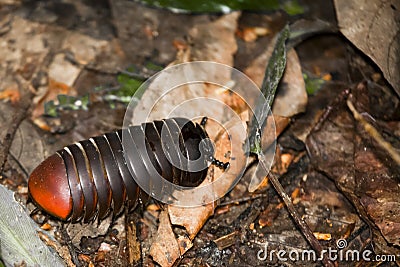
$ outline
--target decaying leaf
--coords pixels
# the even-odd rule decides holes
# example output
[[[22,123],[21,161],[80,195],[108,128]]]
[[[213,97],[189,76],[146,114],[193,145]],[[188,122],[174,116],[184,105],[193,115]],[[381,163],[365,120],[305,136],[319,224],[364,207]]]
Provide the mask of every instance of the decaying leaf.
[[[45,111],[45,103],[51,101],[56,101],[58,95],[66,95],[75,96],[76,94],[76,90],[72,87],[71,87],[64,83],[49,78],[48,85],[48,87],[44,89],[41,93],[36,96],[34,101],[35,101],[36,106],[32,113],[32,118],[37,118],[42,115]]]
[[[400,96],[400,77],[399,73],[400,65],[400,5],[399,1],[393,0],[386,1],[382,0],[355,0],[351,1],[341,0],[334,0],[339,26],[342,33],[358,48],[373,60],[379,67],[382,71],[385,77],[396,91]]]
[[[188,233],[191,239],[193,239],[203,226],[209,217],[213,215],[215,207],[213,203],[207,205],[199,207],[192,207],[188,208],[173,206],[169,206],[168,209],[169,215],[171,219],[171,223],[175,225],[180,225],[184,227]]]
[[[274,114],[287,117],[291,117],[299,113],[304,112],[307,102],[307,93],[305,89],[305,85],[299,59],[294,49],[292,49],[287,52],[287,60],[285,72],[282,79],[281,84],[277,92],[272,110]],[[261,86],[265,68],[272,52],[270,47],[267,50],[251,63],[249,67],[244,72],[259,86]]]
[[[347,109],[346,103],[342,100],[335,104],[308,137],[306,143],[312,162],[316,169],[322,171],[335,181],[338,187],[350,200],[358,210],[364,220],[377,227],[373,229],[377,249],[376,253],[396,253],[400,252],[393,245],[399,246],[400,229],[398,208],[400,204],[399,167],[395,161],[366,133],[362,125],[353,118],[353,114]],[[363,83],[352,90],[352,101],[359,112],[369,118],[374,118],[374,124],[380,124],[379,131],[396,149],[400,149],[400,144],[397,139],[390,134],[387,122],[379,121],[379,114],[374,114],[374,110],[378,110],[375,104],[378,97],[384,99],[388,91],[380,90],[376,91],[377,87],[368,87]],[[388,109],[388,102],[380,102],[380,110]]]
[[[150,254],[157,263],[164,267],[172,266],[176,260],[180,257],[180,248],[176,239],[170,223],[167,211],[162,211],[159,218],[160,224],[157,233],[157,239],[153,243],[150,250]]]
[[[193,44],[191,52],[191,60],[206,60],[226,64],[233,67],[233,56],[237,50],[237,46],[235,38],[235,32],[237,28],[237,21],[241,13],[239,12],[233,12],[233,13],[222,16],[216,20],[211,22],[207,22],[199,25],[190,30],[190,34]]]
[[[230,130],[229,135],[225,132],[218,134],[207,127],[212,127],[212,123],[207,123],[206,128],[210,136],[216,143],[216,152],[215,157],[223,161],[230,161],[230,166],[228,170],[224,171],[217,168],[210,168],[211,172],[211,181],[217,181],[219,185],[212,188],[218,195],[222,196],[235,184],[236,178],[242,174],[247,161],[245,154],[241,146],[237,146],[231,147],[231,144],[244,144],[246,137],[241,135],[240,128],[236,131],[234,127]],[[164,117],[159,112],[169,114],[169,108],[165,105],[172,105],[177,106],[184,99],[190,99],[192,94],[195,97],[203,96],[204,93],[210,97],[224,101],[228,99],[221,90],[211,85],[202,86],[196,85],[185,86],[185,95],[170,92],[163,98],[172,97],[162,105],[158,96],[150,97],[152,91],[156,92],[157,82],[153,82],[151,88],[144,93],[143,100],[136,109],[136,112],[143,109],[152,102],[147,102],[157,100],[157,106],[153,107],[152,119]],[[172,224],[184,226],[187,231],[191,239],[193,239],[206,221],[214,212],[215,205],[211,200],[211,203],[200,207],[183,208],[170,206],[168,209]],[[208,46],[214,43],[208,39],[206,49],[200,47],[198,51],[202,51],[201,59],[212,60],[220,62],[220,49],[212,49]],[[226,27],[226,21],[232,20],[236,21],[238,14],[232,14],[222,17],[211,24],[221,27],[220,31],[224,32]],[[275,141],[276,136],[275,130],[270,134],[266,134],[264,140],[267,144]],[[185,198],[191,198],[194,196],[178,192],[173,196],[183,202]],[[179,252],[175,246],[170,246],[167,250],[169,255],[178,255]],[[209,110],[212,106],[205,107],[204,104],[195,108],[198,113],[198,110],[204,110],[203,115],[208,114]],[[193,69],[197,75],[202,72],[214,74],[210,69]],[[226,81],[229,82],[229,73],[222,73],[218,72],[218,77],[226,77]],[[235,50],[228,50],[228,54],[222,57],[226,60],[230,58]],[[227,101],[235,108],[241,109],[239,104],[231,100]],[[214,112],[212,118],[217,120],[219,116],[224,117],[223,113]],[[202,34],[198,36],[203,36],[194,44],[198,45],[204,43],[205,38]],[[196,32],[211,34],[201,27],[197,27]],[[206,179],[200,187],[204,186],[210,183],[210,179]],[[244,127],[248,117],[243,117],[242,127]],[[227,33],[233,37],[234,29],[230,29]],[[288,120],[286,118],[284,125],[280,125],[281,131],[287,124]],[[185,116],[190,116],[190,110],[186,110]],[[221,36],[216,36],[210,39],[218,40]],[[209,203],[210,199],[203,199],[204,203]],[[222,49],[227,50],[226,44],[223,44]],[[164,79],[163,77],[158,77],[158,82]],[[209,55],[203,53],[205,51],[210,51]],[[224,126],[229,128],[229,122]],[[163,263],[164,264],[169,264],[169,260]],[[164,81],[163,86],[168,87]],[[192,51],[196,52],[196,46]],[[216,42],[217,46],[221,42]],[[188,74],[188,79],[192,76]],[[222,176],[225,178],[218,180]]]
[[[293,48],[287,52],[287,59],[285,71],[282,80],[272,107],[273,114],[288,117],[292,117],[297,114],[304,112],[307,104],[308,99],[299,59],[295,50]]]
[[[38,133],[32,124],[27,121],[23,121],[17,131],[12,142],[8,159],[9,164],[16,169],[27,175],[43,160],[47,152],[41,139]],[[0,140],[4,140],[6,134],[10,124],[11,124],[18,107],[14,107],[8,103],[0,103]]]

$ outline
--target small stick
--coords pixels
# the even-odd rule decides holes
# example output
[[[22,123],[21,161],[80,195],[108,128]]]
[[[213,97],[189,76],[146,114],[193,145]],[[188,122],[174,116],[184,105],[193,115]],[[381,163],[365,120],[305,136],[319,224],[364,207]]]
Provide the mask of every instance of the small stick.
[[[7,160],[12,143],[17,130],[24,119],[26,118],[28,110],[30,109],[32,102],[33,94],[32,90],[27,90],[27,92],[21,100],[20,105],[20,110],[15,114],[3,140],[1,142],[2,146],[0,149],[0,173],[2,173],[4,169],[5,164]],[[24,90],[22,90],[23,84],[22,86],[21,76],[17,81],[20,93]],[[26,86],[30,87],[30,85],[25,85],[24,83],[24,87]]]
[[[351,102],[349,98],[347,101],[347,105],[353,114],[354,118],[362,125],[365,130],[378,144],[382,148],[394,159],[399,166],[400,164],[400,157],[399,153],[395,150],[391,144],[385,140],[384,139],[380,133],[359,114],[359,113],[354,106],[352,102]]]
[[[350,92],[350,90],[348,89],[346,89],[340,93],[334,100],[333,103],[329,104],[325,111],[323,113],[319,118],[317,122],[314,127],[313,126],[312,132],[318,132],[321,128],[323,124],[326,120],[336,108],[340,104],[347,98]]]
[[[266,194],[256,194],[258,195],[254,195],[237,199],[235,199],[223,202],[218,204],[219,207],[233,204],[245,202],[250,200],[254,200],[260,198],[269,196]]]
[[[271,173],[269,175],[269,179],[277,192],[280,196],[284,202],[289,212],[295,223],[300,229],[306,239],[314,250],[321,255],[323,249],[321,245],[309,227],[306,223],[300,216],[293,204],[290,197],[285,191],[283,187],[276,176]],[[322,261],[325,267],[333,267],[336,265],[330,260],[324,252]],[[258,155],[259,162],[266,172],[268,172],[268,170],[265,158],[263,154]]]

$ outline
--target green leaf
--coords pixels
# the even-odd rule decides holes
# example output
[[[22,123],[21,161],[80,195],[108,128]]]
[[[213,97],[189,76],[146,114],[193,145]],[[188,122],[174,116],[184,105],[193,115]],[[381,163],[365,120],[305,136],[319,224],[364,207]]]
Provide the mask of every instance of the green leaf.
[[[194,1],[186,0],[140,0],[138,1],[149,5],[163,8],[167,8],[174,12],[181,13],[196,12],[194,13],[205,12],[218,12],[227,13],[236,10],[261,11],[269,11],[284,10],[290,15],[295,15],[304,13],[304,8],[299,4],[297,0],[213,0],[215,1],[203,0]]]
[[[14,193],[0,184],[0,257],[6,266],[15,266],[15,264],[19,264],[23,261],[29,266],[45,266],[53,267],[64,266],[61,259],[56,254],[51,252],[47,246],[42,242],[37,233],[40,229],[39,228],[28,215],[27,211],[14,199]]]
[[[161,66],[150,61],[147,61],[145,65],[146,69],[158,72],[163,70],[164,68]]]
[[[80,107],[85,110],[88,110],[88,107],[90,103],[90,98],[88,93],[87,95],[85,95],[79,99],[75,101],[75,105]]]
[[[249,136],[250,152],[253,153],[258,154],[262,153],[261,141],[262,133],[266,120],[270,112],[270,108],[274,100],[276,90],[285,70],[286,62],[286,41],[289,37],[289,28],[287,24],[278,34],[276,43],[272,54],[267,65],[261,89],[261,94],[265,97],[260,97],[256,107],[255,113],[249,127]]]
[[[57,117],[58,115],[57,105],[55,105],[54,101],[49,101],[44,103],[44,114],[51,117]]]
[[[282,9],[289,15],[293,16],[297,15],[305,13],[304,12],[304,8],[297,2],[299,1],[291,0],[287,0],[289,1],[284,1],[282,5]]]
[[[325,80],[324,80],[320,78],[314,78],[310,76],[305,73],[303,73],[303,76],[305,83],[307,94],[311,95],[315,94],[318,90],[320,90],[325,83]]]
[[[144,81],[133,78],[126,74],[122,74],[118,75],[117,79],[121,86],[119,90],[113,92],[113,95],[123,97],[132,97],[143,82]]]

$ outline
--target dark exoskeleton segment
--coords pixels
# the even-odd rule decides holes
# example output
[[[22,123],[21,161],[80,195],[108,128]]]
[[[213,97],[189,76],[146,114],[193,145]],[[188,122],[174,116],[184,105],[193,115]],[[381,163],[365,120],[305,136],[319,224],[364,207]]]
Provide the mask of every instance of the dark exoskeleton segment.
[[[141,193],[136,181],[158,175],[168,181],[178,185],[189,187],[197,186],[206,178],[209,162],[225,170],[230,165],[214,158],[214,148],[204,128],[207,119],[203,119],[200,125],[184,118],[172,118],[145,123],[95,137],[67,146],[41,163],[31,174],[28,184],[30,194],[35,203],[50,214],[63,220],[78,221],[83,219],[86,223],[97,217],[102,220],[112,209],[115,215],[119,213],[125,205],[130,209],[134,208]],[[154,187],[162,190],[162,184]]]

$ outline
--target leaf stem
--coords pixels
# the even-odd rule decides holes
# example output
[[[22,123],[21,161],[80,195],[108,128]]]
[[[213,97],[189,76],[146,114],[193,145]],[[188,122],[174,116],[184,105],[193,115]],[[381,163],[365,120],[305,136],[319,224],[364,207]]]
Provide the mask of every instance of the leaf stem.
[[[323,249],[321,245],[307,224],[300,216],[293,204],[291,199],[282,186],[278,179],[271,171],[268,175],[269,180],[272,184],[275,189],[284,202],[289,212],[295,223],[300,229],[304,236],[311,246],[318,254],[323,256],[322,263],[327,267],[332,267],[336,265],[331,261],[329,259],[325,253],[322,253]],[[268,170],[265,158],[263,154],[258,155],[259,162],[264,170],[268,173]]]

